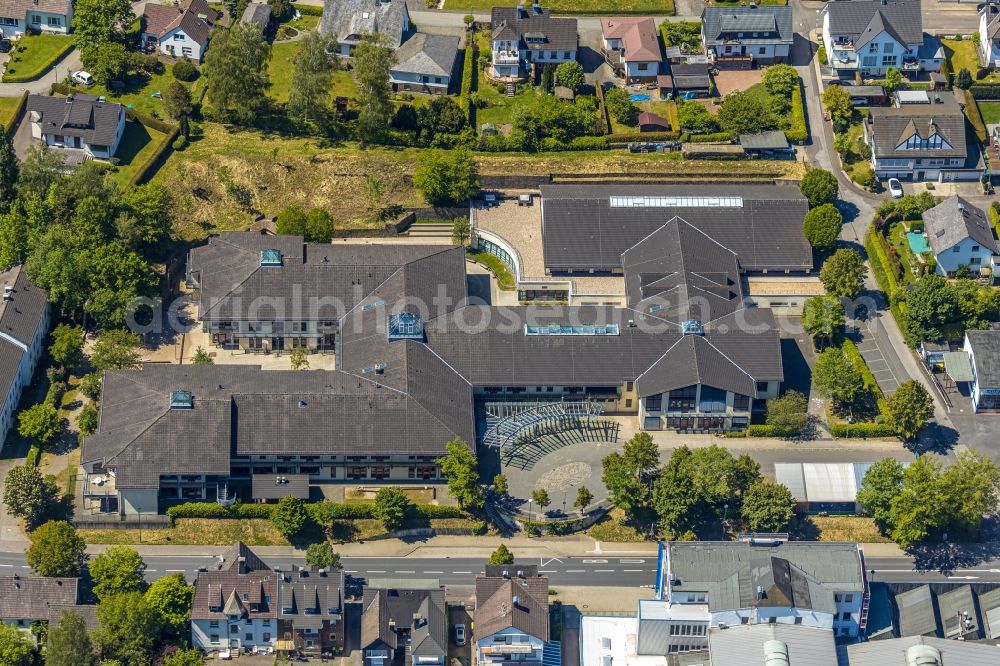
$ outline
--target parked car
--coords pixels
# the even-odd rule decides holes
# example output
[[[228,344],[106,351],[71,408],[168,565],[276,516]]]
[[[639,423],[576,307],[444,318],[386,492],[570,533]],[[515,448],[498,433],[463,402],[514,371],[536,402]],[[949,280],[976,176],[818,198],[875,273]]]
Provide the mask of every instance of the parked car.
[[[11,51],[13,47],[12,42],[8,39],[0,39],[0,53],[7,53]]]
[[[89,86],[93,85],[94,81],[93,76],[89,73],[85,71],[81,70],[72,73],[71,78],[74,82],[82,85]]]
[[[888,181],[888,187],[891,197],[896,199],[904,197],[904,192],[899,180],[895,178],[890,178]]]
[[[455,625],[455,643],[457,646],[461,646],[465,645],[466,641],[466,629],[465,625],[460,623]]]

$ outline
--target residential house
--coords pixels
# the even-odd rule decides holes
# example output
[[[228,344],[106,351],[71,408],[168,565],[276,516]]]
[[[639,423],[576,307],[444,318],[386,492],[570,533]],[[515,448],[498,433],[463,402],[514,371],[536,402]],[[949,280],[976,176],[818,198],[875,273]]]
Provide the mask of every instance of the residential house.
[[[396,52],[396,61],[390,69],[390,81],[394,90],[443,94],[448,94],[458,57],[459,38],[452,36],[416,33],[405,42]]]
[[[262,35],[266,32],[270,22],[272,13],[270,5],[263,2],[256,1],[248,3],[240,19],[241,23],[255,25]]]
[[[84,158],[110,159],[114,156],[124,133],[126,117],[125,107],[120,104],[106,101],[102,98],[77,93],[64,97],[30,94],[27,99],[26,112],[30,126],[32,139],[39,140],[52,147],[70,151],[81,151]]]
[[[638,654],[663,654],[702,650],[708,647],[710,629],[763,624],[799,625],[833,631],[836,637],[857,637],[865,631],[869,599],[869,588],[861,549],[854,543],[758,542],[751,540],[732,542],[669,542],[660,545],[655,599],[639,600]]]
[[[715,66],[721,69],[748,69],[758,65],[767,65],[786,62],[789,58],[794,38],[792,23],[792,6],[758,6],[752,3],[747,7],[706,7],[702,14],[702,38],[708,55],[714,59]]]
[[[0,414],[0,442],[5,441],[7,434],[16,423],[17,411],[24,387],[30,384],[37,364],[46,347],[45,343],[50,321],[50,309],[47,294],[31,282],[20,264],[0,273],[0,287],[4,290],[0,302],[0,396],[2,403]]]
[[[670,90],[668,96],[675,95],[683,99],[690,99],[698,97],[708,97],[712,94],[713,86],[711,78],[709,65],[705,63],[692,63],[686,64],[671,64],[671,73],[669,77]],[[662,87],[666,90],[666,86]]]
[[[539,574],[537,565],[487,565],[484,574],[476,576],[476,661],[480,665],[517,663],[524,666],[542,666],[545,648],[550,639],[548,587],[548,578]]]
[[[993,413],[1000,412],[1000,325],[995,324],[988,330],[967,330],[965,336],[963,350],[968,354],[972,370],[971,393],[972,404],[976,413]]]
[[[909,636],[903,638],[876,640],[843,646],[838,653],[841,655],[840,666],[911,666],[916,665],[939,666],[993,666],[997,661],[998,648],[991,644],[950,640],[920,636]]]
[[[237,542],[220,556],[220,563],[207,571],[199,571],[194,584],[195,590],[191,612],[191,645],[207,652],[229,649],[274,647],[279,635],[277,608],[277,586],[280,576],[270,568],[249,548],[241,542]]]
[[[185,57],[195,61],[201,61],[208,44],[212,29],[221,17],[220,13],[212,9],[205,0],[184,0],[171,5],[163,5],[150,2],[143,8],[141,42],[146,50],[152,51],[157,50],[166,55],[173,57]]]
[[[625,79],[626,84],[655,82],[663,60],[658,30],[655,21],[648,17],[616,17],[601,19],[603,44],[602,54],[617,76]]]
[[[339,55],[349,56],[365,34],[380,33],[385,37],[389,46],[394,49],[399,48],[410,34],[411,28],[410,18],[405,0],[326,0],[319,28],[322,34],[336,36],[339,46]]]
[[[978,276],[983,270],[991,278],[1000,273],[1000,253],[993,235],[989,219],[984,211],[961,197],[953,196],[923,213],[924,232],[936,260],[936,271],[942,275],[953,276],[960,267],[965,266]]]
[[[924,71],[939,72],[945,55],[938,39],[923,33],[920,0],[852,0],[829,3],[822,9],[823,21],[822,39],[829,61],[829,66],[839,78],[853,80],[857,71],[865,78],[882,78],[888,69],[894,68],[906,74]]]
[[[288,642],[300,653],[317,655],[330,652],[344,647],[344,574],[342,570],[330,571],[313,567],[304,568],[293,566],[290,572],[274,570],[278,580],[278,630],[281,640]]]
[[[979,180],[986,169],[980,147],[969,127],[965,115],[955,99],[948,94],[935,94],[932,104],[905,104],[899,107],[872,108],[863,127],[863,137],[872,150],[871,164],[878,177],[883,178],[895,177],[902,180],[950,182]]]
[[[980,62],[983,67],[996,69],[1000,64],[1000,6],[995,2],[991,1],[979,6],[978,10],[979,16],[979,27],[978,32],[979,40],[976,44]],[[974,76],[976,72],[971,72]]]
[[[72,0],[6,0],[0,4],[0,34],[5,38],[14,38],[22,36],[30,31],[46,33],[65,34],[71,31],[74,5]]]
[[[519,3],[516,7],[493,7],[491,16],[492,36],[492,76],[501,79],[522,79],[534,73],[536,68],[549,64],[557,65],[561,63],[576,60],[578,48],[577,20],[573,18],[553,18],[549,10],[536,3],[529,7]]]
[[[0,621],[33,637],[32,625],[36,623],[48,623],[54,626],[66,611],[76,612],[83,618],[89,629],[97,628],[96,613],[96,606],[82,603],[82,587],[79,583],[79,578],[63,577],[46,577],[15,574],[0,576]]]
[[[447,616],[444,587],[436,580],[386,580],[372,579],[362,592],[361,645],[364,666],[407,666],[419,664],[445,665],[448,653]]]

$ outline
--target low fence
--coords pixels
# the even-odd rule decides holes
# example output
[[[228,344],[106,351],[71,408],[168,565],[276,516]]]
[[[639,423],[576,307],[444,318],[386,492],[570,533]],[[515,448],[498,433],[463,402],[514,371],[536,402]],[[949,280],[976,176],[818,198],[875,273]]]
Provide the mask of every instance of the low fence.
[[[172,524],[171,518],[165,515],[153,514],[140,516],[132,515],[117,516],[109,514],[100,514],[98,515],[86,515],[74,516],[71,520],[74,526],[80,529],[135,529],[144,527],[153,529],[158,528],[169,528]]]

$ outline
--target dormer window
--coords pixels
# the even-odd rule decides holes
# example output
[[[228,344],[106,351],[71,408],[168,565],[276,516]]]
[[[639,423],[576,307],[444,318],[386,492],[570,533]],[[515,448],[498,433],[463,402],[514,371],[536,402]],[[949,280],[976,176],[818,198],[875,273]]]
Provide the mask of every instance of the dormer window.
[[[171,392],[170,399],[170,409],[175,410],[188,410],[193,409],[193,396],[190,391],[182,390],[176,390]]]
[[[282,256],[280,251],[276,249],[263,249],[260,253],[260,267],[278,267],[282,266]]]
[[[682,331],[683,335],[697,335],[704,336],[704,328],[702,322],[698,320],[686,320],[682,322]]]

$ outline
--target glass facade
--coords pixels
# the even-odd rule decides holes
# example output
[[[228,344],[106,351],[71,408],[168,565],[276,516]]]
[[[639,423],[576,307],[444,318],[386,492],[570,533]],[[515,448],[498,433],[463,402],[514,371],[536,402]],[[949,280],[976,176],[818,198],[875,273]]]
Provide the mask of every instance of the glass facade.
[[[512,272],[516,273],[515,263],[511,255],[504,249],[497,244],[479,237],[478,242],[479,249],[495,256],[510,268]]]

